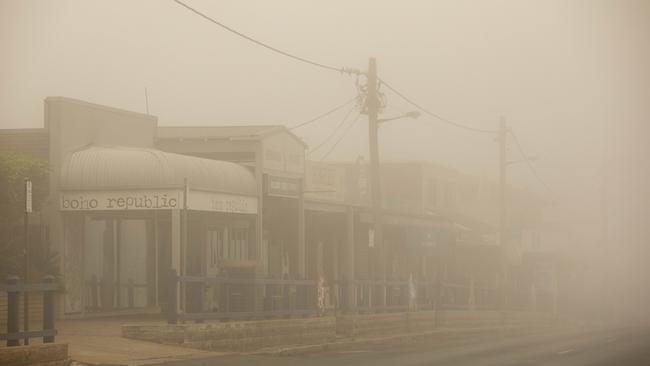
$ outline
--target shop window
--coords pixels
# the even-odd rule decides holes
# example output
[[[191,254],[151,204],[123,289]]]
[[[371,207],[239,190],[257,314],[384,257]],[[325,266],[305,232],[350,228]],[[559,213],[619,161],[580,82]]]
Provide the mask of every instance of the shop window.
[[[208,268],[217,270],[220,259],[231,260],[245,260],[249,259],[249,228],[231,228],[215,229],[208,230],[207,257]]]
[[[214,229],[208,231],[208,241],[207,245],[208,249],[207,257],[209,271],[218,269],[218,262],[220,258],[224,258],[224,229]]]
[[[229,259],[243,260],[248,259],[248,229],[244,228],[236,228],[230,230],[229,244],[231,248]]]

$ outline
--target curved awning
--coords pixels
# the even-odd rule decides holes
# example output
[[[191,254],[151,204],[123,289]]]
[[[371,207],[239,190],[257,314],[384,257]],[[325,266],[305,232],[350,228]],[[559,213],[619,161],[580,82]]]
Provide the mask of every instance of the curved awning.
[[[139,189],[184,187],[185,178],[192,189],[215,192],[257,196],[255,176],[245,167],[234,163],[165,152],[159,150],[146,148],[93,146],[72,153],[64,164],[61,175],[60,186],[65,190]]]
[[[148,148],[92,146],[71,153],[60,170],[61,210],[109,210],[186,208],[196,210],[241,213],[257,213],[257,184],[253,173],[244,166],[229,162],[213,160],[165,152]],[[187,182],[187,192],[183,193]],[[187,195],[186,203],[183,199]]]

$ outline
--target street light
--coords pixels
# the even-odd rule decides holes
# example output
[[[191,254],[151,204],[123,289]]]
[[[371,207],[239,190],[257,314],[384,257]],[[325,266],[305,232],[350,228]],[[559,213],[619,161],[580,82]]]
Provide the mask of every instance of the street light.
[[[386,122],[403,118],[409,118],[416,119],[422,114],[418,111],[416,110],[414,111],[410,111],[401,115],[389,118],[378,119],[377,122],[380,124]]]

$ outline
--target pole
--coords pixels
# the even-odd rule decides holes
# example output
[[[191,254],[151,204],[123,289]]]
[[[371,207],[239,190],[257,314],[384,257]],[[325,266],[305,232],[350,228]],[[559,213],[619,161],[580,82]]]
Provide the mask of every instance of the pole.
[[[43,330],[54,330],[54,291],[48,290],[43,291]],[[55,283],[55,278],[51,275],[46,275],[43,282],[47,284],[51,284]],[[43,336],[43,343],[53,343],[55,339],[53,335],[48,336]]]
[[[12,291],[7,291],[7,334],[14,334],[19,332],[19,298],[20,292],[16,290]],[[19,284],[19,277],[11,275],[7,277],[6,283],[10,286]],[[19,338],[13,338],[11,339],[7,339],[6,347],[19,346]]]
[[[381,198],[380,175],[379,153],[378,146],[378,115],[380,104],[377,87],[377,75],[376,60],[370,57],[367,75],[367,88],[366,111],[368,116],[369,128],[369,134],[371,190],[374,238],[374,245],[376,249],[376,254],[375,267],[384,280],[386,275],[383,241],[383,236],[381,218]],[[383,289],[380,304],[383,307],[386,301],[385,286],[382,286]]]
[[[181,213],[181,263],[179,272],[180,276],[186,276],[188,273],[187,269],[188,261],[188,210],[189,188],[188,179],[184,177],[183,206]],[[187,284],[179,282],[180,292],[181,297],[180,301],[181,311],[187,312]]]
[[[507,177],[506,172],[507,165],[506,156],[506,141],[507,128],[505,118],[501,117],[498,133],[499,155],[499,234],[500,268],[499,280],[500,292],[500,302],[502,322],[505,322],[506,292],[506,247],[507,243],[506,216],[506,181]]]
[[[29,178],[25,178],[24,181],[25,203],[24,212],[24,274],[23,276],[25,285],[29,282],[29,241],[28,237],[29,229],[29,214],[32,210],[32,184]],[[29,298],[28,293],[26,290],[23,294],[23,308],[24,332],[28,332],[29,328]],[[24,341],[24,345],[29,345],[29,337],[25,335]]]

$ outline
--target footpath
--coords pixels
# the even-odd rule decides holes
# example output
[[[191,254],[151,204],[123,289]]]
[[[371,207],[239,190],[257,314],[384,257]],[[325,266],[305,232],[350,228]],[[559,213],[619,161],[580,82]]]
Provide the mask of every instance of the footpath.
[[[347,350],[378,344],[395,344],[425,337],[434,341],[445,341],[481,334],[544,330],[554,325],[546,313],[508,313],[505,322],[499,312],[489,311],[444,311],[439,314],[433,311],[334,316],[318,318],[302,318],[248,321],[168,324],[158,316],[127,316],[57,321],[58,334],[55,343],[66,348],[72,366],[90,365],[95,366],[135,366],[182,362],[236,354],[284,356],[315,352]],[[21,362],[22,366],[42,363]]]
[[[65,320],[56,322],[59,333],[56,339],[56,343],[67,343],[69,347],[69,354],[73,365],[114,365],[137,366],[217,356],[227,354],[223,352],[208,351],[123,338],[121,332],[122,326],[137,321],[132,319],[114,318],[101,319]],[[158,322],[151,321],[152,325]],[[141,319],[136,323],[142,323]]]

